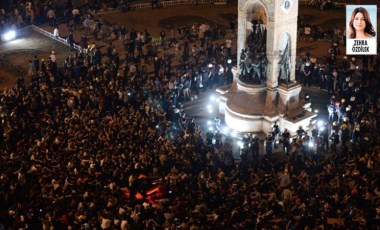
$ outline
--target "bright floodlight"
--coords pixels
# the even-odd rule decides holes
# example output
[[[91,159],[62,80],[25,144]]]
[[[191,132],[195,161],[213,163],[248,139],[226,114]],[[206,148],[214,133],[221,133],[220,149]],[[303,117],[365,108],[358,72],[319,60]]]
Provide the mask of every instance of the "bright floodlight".
[[[231,58],[230,60],[229,58],[227,61],[228,64],[231,64],[232,62]]]
[[[207,104],[208,111],[209,113],[213,113],[212,107],[213,106],[209,104],[208,106]]]
[[[323,127],[324,125],[324,121],[320,120],[317,122],[318,127]]]
[[[237,144],[240,148],[243,148],[244,147],[244,143],[242,141],[238,141]]]
[[[310,148],[314,147],[314,143],[311,141],[309,141],[308,145]]]
[[[214,129],[211,125],[208,129],[209,131],[213,131]]]
[[[215,101],[216,99],[217,98],[213,95],[211,95],[210,98],[211,101]]]
[[[223,129],[224,134],[225,133],[228,133],[229,131],[229,127],[225,126]]]
[[[209,125],[213,124],[212,123],[212,121],[208,120],[207,123]]]
[[[3,37],[4,41],[8,41],[13,40],[16,36],[16,32],[13,30],[11,30],[3,34]]]

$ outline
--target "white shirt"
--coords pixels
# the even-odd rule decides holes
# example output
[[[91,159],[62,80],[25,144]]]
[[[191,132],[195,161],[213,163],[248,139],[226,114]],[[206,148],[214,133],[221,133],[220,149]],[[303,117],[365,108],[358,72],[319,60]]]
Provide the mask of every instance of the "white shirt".
[[[59,32],[58,28],[55,28],[53,32],[53,36],[55,37],[59,37]]]

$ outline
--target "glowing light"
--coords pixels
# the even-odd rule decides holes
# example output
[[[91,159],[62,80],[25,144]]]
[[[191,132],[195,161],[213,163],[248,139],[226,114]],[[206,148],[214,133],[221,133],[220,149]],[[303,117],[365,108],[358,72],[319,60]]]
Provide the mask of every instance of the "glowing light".
[[[228,64],[231,64],[232,62],[231,58],[230,60],[229,58],[227,61]]]
[[[315,109],[314,112],[317,113],[320,111],[317,109]]]
[[[229,134],[233,137],[236,137],[237,135],[237,133],[235,132],[231,132],[231,134]]]
[[[324,121],[323,120],[319,120],[317,123],[318,127],[323,127],[324,125]]]
[[[320,131],[322,131],[326,128],[323,126],[322,126],[320,127]]]
[[[209,66],[207,67],[212,68],[213,66],[213,64],[211,63],[207,65]]]
[[[8,41],[13,40],[16,36],[16,32],[12,30],[10,31],[9,31],[3,34],[3,39],[4,41]]]
[[[310,148],[314,147],[314,143],[311,141],[309,141],[308,145]]]
[[[212,106],[213,105],[207,105],[208,111],[209,113],[213,113]]]
[[[210,121],[207,121],[207,124],[210,125],[212,124],[212,121],[208,120]]]
[[[213,95],[211,95],[210,98],[211,101],[215,101],[216,99],[217,98]]]
[[[209,131],[213,131],[214,129],[211,125],[208,129]]]
[[[224,134],[225,133],[228,133],[229,131],[229,127],[225,126],[223,129]]]
[[[244,147],[244,143],[242,141],[238,141],[237,144],[240,148],[243,148]]]

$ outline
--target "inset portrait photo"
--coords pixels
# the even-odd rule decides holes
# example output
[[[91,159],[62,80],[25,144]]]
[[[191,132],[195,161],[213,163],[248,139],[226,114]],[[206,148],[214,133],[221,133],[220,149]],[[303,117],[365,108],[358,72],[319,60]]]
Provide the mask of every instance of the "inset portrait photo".
[[[347,43],[346,52],[349,55],[375,55],[377,50],[377,9],[376,5],[347,5],[346,8],[346,45]]]

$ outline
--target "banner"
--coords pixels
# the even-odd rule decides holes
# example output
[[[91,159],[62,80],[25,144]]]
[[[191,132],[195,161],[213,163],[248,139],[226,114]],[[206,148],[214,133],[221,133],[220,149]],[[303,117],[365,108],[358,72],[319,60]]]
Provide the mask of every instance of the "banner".
[[[346,55],[377,55],[377,5],[346,5]]]

